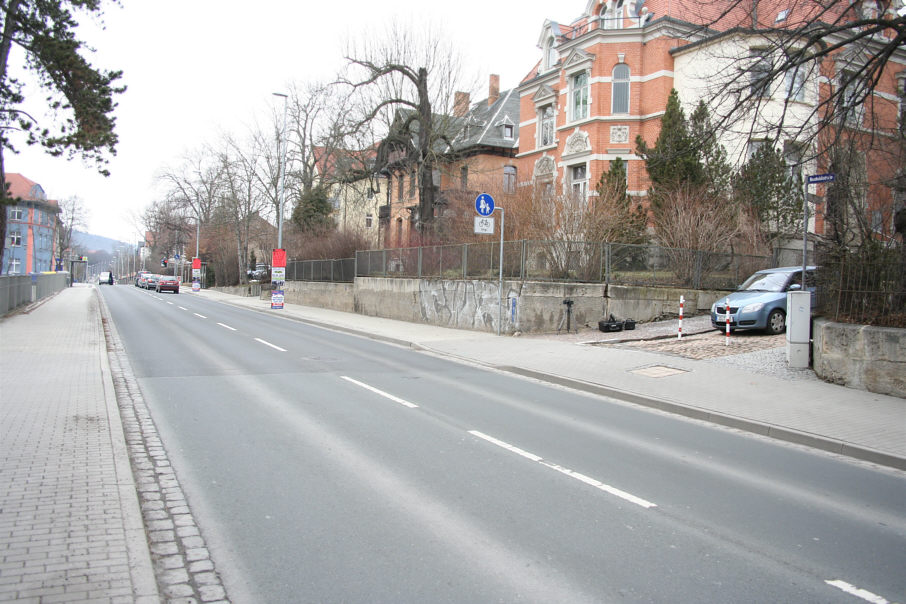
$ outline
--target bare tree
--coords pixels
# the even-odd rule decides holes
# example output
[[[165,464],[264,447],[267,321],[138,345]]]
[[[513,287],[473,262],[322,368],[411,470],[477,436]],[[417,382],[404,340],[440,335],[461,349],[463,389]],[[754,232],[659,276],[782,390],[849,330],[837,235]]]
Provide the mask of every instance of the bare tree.
[[[60,212],[59,217],[60,223],[57,232],[57,251],[62,258],[64,252],[68,250],[72,251],[73,242],[72,237],[75,230],[82,228],[86,228],[87,224],[88,212],[82,200],[77,196],[73,196],[62,200],[59,203]]]
[[[248,263],[250,238],[254,222],[261,219],[261,212],[268,208],[266,196],[262,194],[257,175],[260,151],[253,138],[246,144],[228,136],[223,142],[223,146],[217,157],[222,168],[222,194],[219,206],[219,216],[221,221],[230,227],[235,238],[236,263],[241,281],[246,279],[246,267]]]
[[[364,36],[362,42],[350,44],[346,54],[350,70],[340,80],[359,93],[359,104],[352,104],[362,112],[353,123],[359,127],[378,120],[386,132],[376,153],[375,172],[385,169],[415,169],[417,176],[418,195],[417,230],[423,230],[434,221],[435,199],[434,170],[439,158],[449,150],[457,133],[457,123],[452,119],[455,91],[467,89],[462,83],[460,59],[450,43],[442,40],[432,31],[428,31],[420,38],[413,32],[425,30],[414,28],[405,29],[395,23],[384,37]]]

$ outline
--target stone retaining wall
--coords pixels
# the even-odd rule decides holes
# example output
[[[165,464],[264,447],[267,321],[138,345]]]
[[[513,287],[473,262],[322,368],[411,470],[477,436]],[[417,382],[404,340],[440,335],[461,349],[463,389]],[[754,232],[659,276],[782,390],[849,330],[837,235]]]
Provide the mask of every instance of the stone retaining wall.
[[[824,380],[854,388],[906,398],[906,329],[890,328],[835,323],[818,317],[812,324],[813,346],[813,367],[816,374]]]

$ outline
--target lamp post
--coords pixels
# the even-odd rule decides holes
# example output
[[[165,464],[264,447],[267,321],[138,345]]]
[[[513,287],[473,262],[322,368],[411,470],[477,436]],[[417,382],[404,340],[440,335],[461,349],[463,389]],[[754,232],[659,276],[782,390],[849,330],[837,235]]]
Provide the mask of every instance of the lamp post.
[[[277,248],[282,250],[282,238],[284,211],[285,191],[286,147],[286,132],[287,110],[287,95],[283,93],[274,92],[273,95],[283,98],[283,121],[278,152],[280,156],[280,165],[279,186],[278,197],[279,195],[278,236]]]

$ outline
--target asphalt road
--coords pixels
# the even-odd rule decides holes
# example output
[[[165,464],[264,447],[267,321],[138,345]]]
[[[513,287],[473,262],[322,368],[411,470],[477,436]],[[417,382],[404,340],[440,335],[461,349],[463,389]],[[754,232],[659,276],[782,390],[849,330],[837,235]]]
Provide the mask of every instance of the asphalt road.
[[[906,475],[834,456],[464,364],[380,342],[238,308],[183,294],[156,294],[128,286],[101,288],[146,400],[234,602],[874,602],[906,601]]]

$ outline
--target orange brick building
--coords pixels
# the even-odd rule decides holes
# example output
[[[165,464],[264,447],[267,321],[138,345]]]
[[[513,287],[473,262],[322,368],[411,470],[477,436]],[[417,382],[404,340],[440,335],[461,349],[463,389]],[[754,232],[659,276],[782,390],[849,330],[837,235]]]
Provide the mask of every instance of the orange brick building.
[[[538,39],[539,61],[517,88],[520,100],[519,143],[515,166],[521,187],[535,187],[552,194],[592,195],[599,177],[617,157],[627,162],[629,194],[644,196],[650,184],[642,160],[635,153],[637,134],[652,146],[657,137],[669,93],[676,87],[688,115],[701,98],[716,110],[727,100],[728,85],[707,77],[726,72],[731,60],[735,72],[758,69],[753,60],[765,39],[752,29],[794,29],[818,19],[829,21],[870,14],[879,8],[873,0],[824,6],[813,0],[764,0],[754,3],[693,2],[689,0],[589,0],[579,18],[566,26],[549,20],[544,23]],[[840,87],[840,73],[849,64],[840,59],[850,50],[843,48],[795,84],[798,97],[790,99],[790,85],[775,81],[769,96],[752,116],[731,124],[720,140],[728,149],[730,159],[740,165],[747,159],[754,146],[769,138],[794,155],[789,161],[806,174],[826,170],[820,141],[812,141],[806,159],[797,136],[806,136],[817,107]],[[866,110],[847,123],[859,137],[879,132],[889,139],[903,126],[906,49],[895,51],[865,105]],[[903,167],[895,161],[878,162],[870,149],[865,158],[867,189],[864,209],[882,232],[889,232],[893,213],[903,203],[891,183],[902,181]],[[779,115],[794,120],[789,134],[775,132]],[[818,219],[811,224],[811,231],[823,233],[820,198],[815,197]],[[766,121],[764,133],[757,133],[759,120]]]

